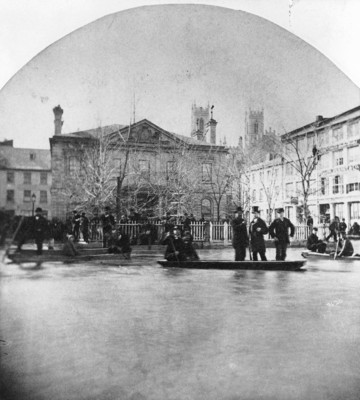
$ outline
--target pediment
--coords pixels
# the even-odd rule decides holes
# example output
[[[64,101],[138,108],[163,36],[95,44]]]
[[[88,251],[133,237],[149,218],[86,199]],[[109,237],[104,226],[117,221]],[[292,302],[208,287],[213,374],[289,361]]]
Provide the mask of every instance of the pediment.
[[[120,131],[121,135],[130,142],[141,144],[169,144],[173,142],[179,143],[179,139],[173,134],[159,127],[151,122],[147,120],[142,120],[133,125],[124,127]]]

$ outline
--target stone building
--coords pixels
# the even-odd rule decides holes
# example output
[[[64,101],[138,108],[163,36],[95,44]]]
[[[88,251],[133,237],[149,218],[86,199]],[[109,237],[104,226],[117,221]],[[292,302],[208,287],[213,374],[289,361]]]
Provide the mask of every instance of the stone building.
[[[199,127],[208,129],[211,142],[207,143],[204,139],[204,135],[193,137],[188,137],[169,132],[145,119],[129,125],[113,125],[84,131],[68,133],[62,133],[62,120],[63,110],[59,106],[54,108],[55,122],[55,134],[50,138],[51,156],[51,165],[53,177],[52,192],[52,211],[55,216],[63,218],[77,206],[68,196],[64,195],[68,177],[77,169],[81,168],[79,157],[82,150],[96,146],[100,137],[107,138],[111,143],[111,149],[107,157],[111,162],[108,175],[111,177],[115,196],[121,199],[121,210],[128,213],[130,208],[140,208],[141,201],[152,195],[153,214],[161,217],[165,212],[180,213],[184,212],[193,213],[198,219],[203,215],[207,218],[223,217],[228,211],[228,198],[225,193],[219,200],[214,189],[218,182],[224,179],[217,174],[225,174],[220,165],[225,161],[229,150],[224,146],[216,145],[216,122],[211,115],[209,119],[204,118]],[[179,193],[185,188],[175,185],[185,179],[189,180],[199,177],[196,188],[192,188],[193,192],[191,210],[180,206],[187,193]],[[122,194],[116,193],[121,169],[128,155],[127,171],[121,186]],[[168,189],[171,185],[172,191],[179,191],[177,200],[173,192],[170,197]],[[181,165],[182,170],[174,171],[174,164]]]
[[[270,212],[274,217],[273,210],[280,206],[285,208],[286,215],[295,221],[303,216],[303,196],[301,177],[288,156],[290,149],[285,147],[291,142],[304,160],[314,159],[315,163],[310,178],[310,195],[308,201],[308,208],[316,224],[328,221],[336,216],[345,219],[347,224],[351,226],[355,221],[360,222],[360,106],[359,106],[334,116],[326,118],[319,116],[312,122],[281,136],[279,141],[278,154],[275,156],[270,153],[259,162],[252,165],[250,183],[253,204],[258,204],[265,214]],[[269,205],[267,193],[273,193],[272,208]],[[280,150],[281,142],[283,146],[283,154]]]
[[[51,217],[51,199],[50,190],[52,182],[50,153],[49,150],[17,148],[14,148],[12,140],[0,142],[0,208],[4,210],[11,215],[32,215],[34,208],[41,207],[44,213],[47,217]]]

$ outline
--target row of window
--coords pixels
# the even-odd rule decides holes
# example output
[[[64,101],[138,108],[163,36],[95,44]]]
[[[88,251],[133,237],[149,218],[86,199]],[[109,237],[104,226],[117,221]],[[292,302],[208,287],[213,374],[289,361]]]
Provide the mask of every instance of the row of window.
[[[40,197],[38,200],[35,196],[34,200],[40,202],[38,203],[44,204],[48,203],[48,192],[45,190],[41,190],[40,193]],[[23,202],[25,203],[29,203],[33,201],[32,197],[32,193],[31,190],[24,190],[23,193]],[[14,203],[15,201],[15,191],[13,190],[7,190],[6,202],[9,203]]]
[[[346,184],[346,188],[344,187],[343,176],[337,175],[332,178],[332,184],[331,188],[332,190],[332,194],[343,194],[345,188],[347,193],[355,191],[360,191],[360,182],[357,182]],[[288,198],[302,191],[301,182],[290,182],[285,185],[285,194]],[[320,188],[319,195],[329,195],[329,186],[330,178],[323,177],[320,181]],[[265,191],[261,188],[259,191],[259,197],[257,200],[257,193],[256,189],[253,190],[252,195],[252,201],[262,201],[266,200],[265,195]],[[279,194],[280,189],[279,187],[275,187],[273,195]],[[314,187],[315,182],[316,181],[312,182],[312,187]]]
[[[212,183],[212,163],[202,163],[202,182],[207,183]],[[143,177],[150,178],[150,160],[139,160],[138,164],[139,172]],[[80,167],[80,163],[77,157],[71,156],[68,160],[68,171],[69,175],[72,175],[79,171]],[[176,161],[167,161],[166,168],[167,177],[170,179],[175,176],[179,172],[176,168]],[[120,170],[121,160],[115,158],[115,169]]]
[[[23,173],[23,184],[32,184],[32,172],[26,171],[24,172]],[[43,185],[47,185],[48,183],[48,173],[46,172],[40,172],[40,184]],[[7,183],[14,184],[15,182],[15,172],[13,171],[7,171]]]
[[[333,167],[344,165],[344,152],[347,151],[347,158],[348,164],[358,163],[360,158],[360,146],[356,146],[350,148],[338,150],[338,151],[326,153],[321,156],[319,163],[319,169],[329,169]],[[265,177],[269,185],[272,182],[276,181],[279,173],[278,168],[272,168],[266,171],[266,177],[264,170],[259,173],[260,182],[265,182]],[[292,163],[286,163],[285,168],[285,176],[292,176],[298,173],[297,172],[294,167]],[[256,175],[254,172],[252,175],[252,182],[255,183],[256,179]]]

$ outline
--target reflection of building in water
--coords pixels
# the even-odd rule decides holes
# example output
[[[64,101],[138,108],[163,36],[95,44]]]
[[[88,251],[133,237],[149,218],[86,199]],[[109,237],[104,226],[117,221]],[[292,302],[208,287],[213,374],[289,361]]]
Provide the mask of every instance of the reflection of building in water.
[[[316,166],[310,177],[310,195],[308,201],[308,208],[316,224],[338,216],[341,220],[343,217],[348,225],[360,220],[360,106],[359,106],[332,117],[326,118],[319,116],[312,122],[281,136],[278,149],[284,148],[284,152],[274,157],[274,153],[268,153],[263,159],[252,166],[250,181],[252,201],[260,206],[263,211],[269,214],[269,193],[272,194],[270,213],[274,216],[273,210],[280,206],[284,206],[287,215],[295,221],[304,216],[302,181],[301,177],[291,161],[291,151],[293,151],[293,161],[301,159],[308,160],[314,157],[314,150],[316,150]],[[286,140],[291,142],[291,145],[285,145]],[[296,147],[299,157],[294,154]]]

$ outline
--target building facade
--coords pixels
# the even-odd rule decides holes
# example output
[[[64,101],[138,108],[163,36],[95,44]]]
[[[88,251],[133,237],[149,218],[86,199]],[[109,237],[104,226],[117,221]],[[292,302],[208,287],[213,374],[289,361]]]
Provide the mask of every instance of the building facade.
[[[51,217],[51,193],[50,191],[52,183],[50,150],[13,148],[13,141],[5,141],[0,143],[0,207],[6,212],[11,215],[31,215],[36,207],[42,207],[45,216]]]
[[[201,138],[192,138],[169,132],[145,119],[129,126],[115,125],[84,131],[65,134],[61,132],[63,110],[59,106],[54,108],[55,121],[55,134],[50,138],[52,179],[52,212],[55,217],[64,218],[75,208],[81,207],[71,199],[71,193],[67,192],[69,179],[78,170],[82,168],[81,154],[98,145],[100,139],[108,141],[109,149],[106,158],[109,163],[107,176],[114,195],[121,199],[121,211],[128,214],[131,208],[139,209],[152,195],[152,205],[154,214],[160,217],[168,212],[180,214],[184,212],[192,213],[199,219],[203,214],[206,219],[222,217],[228,212],[227,195],[219,196],[215,189],[225,180],[218,174],[223,174],[221,167],[228,153],[228,148],[216,145],[216,122],[212,117],[206,123],[213,143],[208,143]],[[187,197],[192,203],[192,209],[186,208],[181,200]],[[184,192],[187,184],[192,196]],[[121,194],[116,192],[121,179]],[[106,205],[104,199],[98,208],[102,208]],[[177,192],[178,199],[169,191]]]
[[[317,117],[315,121],[281,136],[279,143],[283,150],[273,157],[269,154],[260,162],[252,165],[250,173],[250,190],[253,204],[259,204],[264,213],[274,215],[274,209],[280,206],[284,207],[288,217],[295,221],[301,222],[304,215],[303,205],[304,191],[302,187],[306,170],[302,176],[297,169],[295,163],[299,163],[299,159],[305,160],[303,165],[313,168],[309,175],[310,188],[308,202],[308,209],[316,224],[326,222],[335,217],[344,218],[347,224],[352,225],[355,221],[360,223],[360,106],[329,118]],[[295,149],[297,154],[292,161],[290,155]]]

